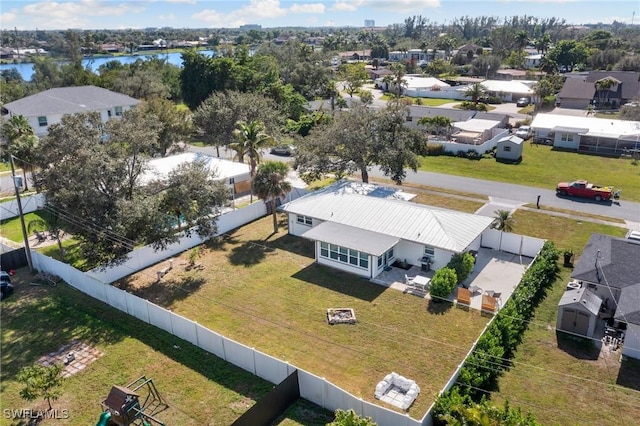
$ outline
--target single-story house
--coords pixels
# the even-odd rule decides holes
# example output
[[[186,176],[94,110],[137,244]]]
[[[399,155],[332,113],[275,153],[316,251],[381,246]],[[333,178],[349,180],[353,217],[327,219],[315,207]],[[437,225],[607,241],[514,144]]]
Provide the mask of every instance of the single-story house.
[[[460,143],[476,145],[479,145],[492,138],[496,135],[492,130],[500,128],[501,123],[500,121],[478,118],[472,118],[468,120],[453,123],[453,128],[452,137],[455,142]]]
[[[395,198],[382,198],[380,194],[388,195],[390,190],[373,185],[371,190],[361,191],[358,183],[340,181],[333,185],[301,197],[280,207],[288,216],[288,228],[290,234],[314,241],[316,262],[368,278],[375,277],[399,259],[412,265],[419,266],[426,261],[435,269],[445,266],[453,254],[480,249],[483,232],[490,227],[493,218],[426,206]]]
[[[190,163],[197,160],[204,160],[210,170],[215,171],[217,178],[224,181],[233,190],[232,195],[241,195],[249,193],[251,186],[250,166],[244,163],[234,162],[224,159],[209,156],[199,153],[188,152],[176,155],[149,160],[149,168],[140,178],[141,183],[146,184],[156,181],[163,181],[167,179],[170,172],[175,169],[181,164],[186,163]]]
[[[593,338],[596,330],[598,316],[602,303],[602,299],[587,288],[582,287],[574,286],[569,284],[558,305],[556,328],[567,332]]]
[[[522,97],[527,97],[533,100],[536,97],[535,92],[530,86],[520,81],[510,80],[485,80],[481,83],[484,87],[488,95],[499,97],[503,102],[513,102]],[[462,86],[456,89],[464,93],[469,88]]]
[[[523,139],[519,137],[514,135],[510,135],[502,138],[497,142],[495,158],[499,160],[513,161],[517,161],[522,157],[523,149]]]
[[[534,142],[550,140],[554,147],[591,153],[598,153],[606,155],[620,155],[630,150],[636,150],[640,148],[640,122],[599,118],[582,116],[573,116],[543,113],[538,113],[531,124],[534,135]]]
[[[366,67],[365,70],[371,80],[382,79],[386,76],[395,74],[390,69],[384,68],[375,69],[371,67]]]
[[[102,122],[107,122],[110,118],[121,116],[123,112],[136,106],[140,101],[131,97],[102,88],[94,86],[78,86],[74,87],[63,87],[50,89],[3,105],[1,114],[10,116],[23,115],[34,130],[37,136],[47,135],[49,126],[60,122],[63,115],[90,112],[99,112]]]
[[[582,75],[575,77],[570,76],[566,79],[562,89],[558,95],[558,102],[563,108],[580,109],[584,109],[591,104],[598,106],[603,106],[598,103],[608,103],[613,108],[617,107],[640,97],[640,72],[634,71],[589,71],[586,75]],[[604,90],[596,90],[596,83],[605,79],[611,79],[615,84],[608,89]]]
[[[364,49],[362,50],[339,52],[339,57],[344,60],[351,61],[362,61],[371,59],[371,49]]]
[[[525,57],[525,68],[538,68],[542,59],[545,55],[537,53],[535,54],[531,54]]]
[[[446,93],[451,86],[447,83],[433,77],[425,77],[414,75],[406,75],[403,79],[402,93],[407,96],[416,97],[426,97],[435,98],[439,97],[450,98],[451,96]],[[385,82],[384,77],[375,79],[376,86],[388,91],[394,92],[397,90],[395,86],[394,82]]]
[[[640,359],[640,261],[640,242],[629,239],[594,233],[590,237],[571,275],[573,282],[592,293],[602,301],[598,311],[589,315],[598,317],[599,311],[601,320],[614,319],[627,325],[621,353]],[[574,327],[575,332],[584,330],[586,319],[581,318]],[[568,328],[571,323],[558,320],[559,329],[563,331],[565,324]],[[593,310],[581,310],[585,314]],[[576,291],[572,289],[566,291]]]

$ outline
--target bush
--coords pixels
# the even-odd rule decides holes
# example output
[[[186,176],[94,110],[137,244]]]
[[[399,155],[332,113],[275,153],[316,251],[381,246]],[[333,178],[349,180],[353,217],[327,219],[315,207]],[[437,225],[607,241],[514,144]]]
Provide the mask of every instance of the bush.
[[[482,155],[480,154],[476,151],[472,149],[469,149],[466,153],[465,157],[468,159],[473,160],[478,160],[482,158]]]
[[[468,252],[460,254],[454,254],[451,259],[447,265],[448,268],[453,269],[456,273],[457,279],[457,283],[459,284],[466,280],[469,276],[473,270],[474,264],[474,257]]]
[[[435,272],[433,277],[430,282],[430,293],[432,297],[439,298],[447,298],[457,285],[458,281],[455,270],[448,267],[440,268]]]
[[[443,155],[445,151],[443,145],[439,144],[428,144],[427,147],[427,155],[430,156],[436,156]]]
[[[461,394],[468,395],[475,401],[480,401],[486,389],[490,391],[497,389],[497,382],[504,369],[508,368],[508,359],[512,357],[517,346],[520,343],[528,322],[532,317],[538,304],[546,297],[546,292],[556,279],[558,268],[557,262],[560,253],[551,242],[546,242],[532,265],[527,269],[513,295],[497,315],[495,319],[480,338],[473,352],[467,359],[462,367],[458,381],[458,389]]]
[[[487,111],[487,108],[488,109],[486,104],[482,103],[475,104],[474,102],[468,101],[463,101],[460,106],[461,109],[468,110]]]

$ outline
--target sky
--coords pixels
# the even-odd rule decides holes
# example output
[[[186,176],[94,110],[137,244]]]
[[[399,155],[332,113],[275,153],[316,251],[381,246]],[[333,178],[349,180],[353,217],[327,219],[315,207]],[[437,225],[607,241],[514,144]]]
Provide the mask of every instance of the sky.
[[[294,26],[301,27],[364,26],[364,20],[374,20],[377,27],[403,22],[405,18],[415,15],[421,15],[436,23],[446,23],[463,16],[491,16],[504,17],[527,15],[542,18],[554,17],[564,19],[570,24],[609,23],[616,21],[640,25],[640,0],[424,0],[174,0],[61,0],[55,1],[1,0],[0,5],[0,28],[24,30],[77,29],[137,29],[153,27],[198,28],[236,28],[244,24],[258,24],[265,28]]]

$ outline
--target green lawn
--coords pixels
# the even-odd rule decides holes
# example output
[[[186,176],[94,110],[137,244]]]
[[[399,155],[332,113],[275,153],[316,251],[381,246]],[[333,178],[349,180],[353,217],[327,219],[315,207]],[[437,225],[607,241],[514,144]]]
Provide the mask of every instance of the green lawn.
[[[551,147],[525,143],[522,162],[518,164],[508,164],[497,162],[492,158],[487,157],[480,160],[470,160],[456,157],[442,156],[421,157],[420,170],[450,174],[550,189],[554,189],[558,182],[584,179],[604,185],[611,185],[622,190],[622,200],[640,201],[640,163],[627,158],[611,158],[580,154],[573,152],[554,151]]]
[[[321,376],[357,396],[373,402],[373,388],[389,371],[395,371],[417,381],[423,391],[409,412],[413,417],[420,418],[440,391],[488,320],[477,313],[451,308],[447,302],[431,308],[424,299],[380,286],[358,277],[315,264],[312,243],[302,238],[287,235],[284,227],[274,235],[270,217],[265,217],[241,228],[213,247],[202,247],[197,269],[187,270],[188,251],[174,261],[175,268],[159,283],[155,283],[155,267],[138,273],[118,285],[232,338]],[[350,326],[329,326],[326,322],[326,309],[330,307],[350,307],[355,309],[359,324]]]
[[[426,98],[417,98],[411,97],[403,96],[403,99],[407,99],[411,100],[416,105],[419,99],[420,99],[421,105],[426,106],[440,106],[446,104],[458,102],[457,100],[448,99]],[[389,101],[395,99],[394,95],[386,93],[379,99]]]
[[[69,420],[47,421],[43,424],[91,425],[96,423],[100,412],[99,403],[106,398],[112,385],[125,385],[143,375],[152,378],[162,396],[168,401],[170,407],[156,416],[170,425],[230,424],[272,388],[271,384],[155,327],[148,325],[92,299],[63,283],[55,287],[30,287],[31,278],[25,270],[21,270],[14,281],[16,286],[15,293],[2,302],[1,361],[1,392],[2,408],[42,408],[46,405],[42,399],[29,404],[19,397],[20,384],[15,381],[15,376],[21,367],[32,364],[40,357],[74,340],[82,341],[99,349],[104,355],[85,369],[65,381],[61,398],[53,403],[54,408],[67,409],[70,416]],[[319,416],[326,412],[314,406],[308,409]],[[0,425],[9,425],[9,419],[1,418]]]

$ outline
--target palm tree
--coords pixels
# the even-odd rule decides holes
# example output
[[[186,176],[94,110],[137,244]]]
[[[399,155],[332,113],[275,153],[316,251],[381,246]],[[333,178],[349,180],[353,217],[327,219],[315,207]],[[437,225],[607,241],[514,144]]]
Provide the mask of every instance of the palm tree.
[[[229,144],[229,148],[236,151],[236,158],[239,162],[244,163],[244,157],[248,155],[250,162],[250,174],[252,178],[261,159],[261,150],[268,147],[275,145],[274,139],[264,132],[264,124],[258,120],[253,120],[248,123],[240,119],[236,124],[236,128],[233,132],[237,142]],[[253,202],[253,186],[251,192],[250,202]]]
[[[598,93],[599,103],[599,107],[602,108],[603,100],[605,93],[608,101],[609,89],[617,84],[617,81],[610,77],[606,77],[599,80],[594,83],[596,89]]]
[[[406,68],[404,64],[399,62],[391,65],[389,68],[393,73],[393,75],[389,75],[384,77],[383,81],[387,83],[389,82],[393,83],[397,98],[401,98],[403,87],[407,87],[408,84],[404,77],[406,73]]]
[[[529,37],[526,31],[522,30],[517,33],[516,33],[514,41],[519,50],[523,50],[529,43]]]
[[[418,123],[427,127],[428,130],[433,133],[438,134],[444,131],[447,141],[450,137],[453,121],[450,117],[440,116],[428,117],[426,116],[419,119]]]
[[[539,53],[543,54],[544,55],[548,50],[551,44],[551,39],[549,34],[544,34],[539,38],[535,40],[535,47]]]
[[[474,83],[468,87],[465,91],[465,97],[470,98],[473,103],[477,105],[479,101],[486,93],[486,87],[479,83]]]
[[[491,227],[498,230],[505,232],[510,232],[514,229],[515,222],[509,210],[498,210],[494,211],[495,216]]]
[[[13,155],[19,164],[23,169],[24,176],[25,190],[28,190],[27,175],[26,170],[32,170],[32,157],[38,143],[38,139],[33,129],[26,118],[21,115],[15,115],[5,122],[2,128],[2,133],[8,142],[8,148],[9,154]]]
[[[280,197],[291,191],[292,187],[290,183],[285,180],[289,169],[288,163],[276,161],[266,161],[260,165],[252,181],[252,185],[255,190],[257,196],[265,201],[269,200],[270,205],[273,218],[274,233],[278,233],[278,226],[276,212],[276,200]]]
[[[540,61],[539,66],[540,71],[544,72],[547,74],[556,74],[558,71],[558,67],[556,62],[551,59],[547,57],[542,57]]]

